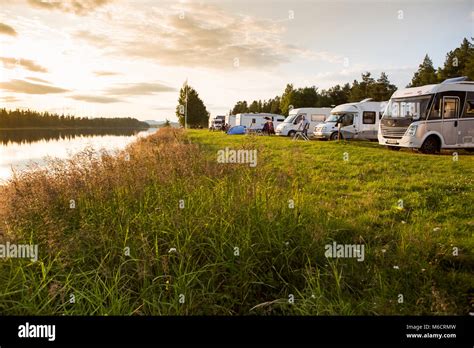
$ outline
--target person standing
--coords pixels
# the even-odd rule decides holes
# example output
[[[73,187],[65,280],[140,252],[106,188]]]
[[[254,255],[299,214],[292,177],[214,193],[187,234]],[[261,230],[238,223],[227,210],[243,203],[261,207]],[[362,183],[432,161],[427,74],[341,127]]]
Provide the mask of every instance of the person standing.
[[[298,130],[301,130],[303,134],[307,137],[307,132],[309,128],[310,124],[310,122],[306,119],[305,115],[303,115],[301,120],[298,126]]]

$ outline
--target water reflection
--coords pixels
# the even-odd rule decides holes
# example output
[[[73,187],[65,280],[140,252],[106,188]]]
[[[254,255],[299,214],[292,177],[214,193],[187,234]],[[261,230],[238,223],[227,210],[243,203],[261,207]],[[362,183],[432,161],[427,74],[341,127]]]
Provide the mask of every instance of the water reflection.
[[[140,131],[129,129],[76,130],[10,130],[8,131],[0,130],[0,185],[10,178],[13,174],[13,170],[18,171],[24,170],[34,164],[43,166],[45,157],[62,158],[67,158],[89,147],[99,150],[103,149],[109,151],[121,150],[138,137],[145,136],[150,134],[156,131],[156,129],[151,129],[144,131]]]
[[[73,139],[76,137],[87,137],[111,135],[120,136],[133,136],[141,132],[141,130],[131,129],[83,129],[79,130],[69,129],[62,130],[56,129],[31,129],[29,130],[0,130],[0,144],[5,145],[9,144],[10,142],[23,144],[28,143],[29,144],[43,140],[68,140]]]

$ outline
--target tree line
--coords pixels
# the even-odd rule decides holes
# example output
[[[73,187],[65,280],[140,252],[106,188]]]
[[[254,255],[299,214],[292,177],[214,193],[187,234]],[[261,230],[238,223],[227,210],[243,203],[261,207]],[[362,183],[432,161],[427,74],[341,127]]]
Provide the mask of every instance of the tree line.
[[[359,101],[367,98],[371,98],[376,101],[387,101],[398,88],[390,82],[386,73],[382,72],[378,79],[374,79],[369,71],[361,74],[361,81],[355,80],[351,84],[337,85],[321,91],[315,86],[294,89],[293,84],[288,84],[282,94],[266,100],[255,100],[249,103],[239,100],[229,112],[234,115],[238,113],[257,113],[261,112],[287,115],[290,107],[298,108],[303,107],[324,107]],[[441,82],[450,77],[467,76],[470,80],[474,80],[474,51],[473,44],[465,38],[459,47],[447,53],[444,65],[436,70],[427,54],[417,72],[415,72],[411,82],[407,87],[412,87]]]
[[[149,125],[145,122],[140,121],[134,118],[93,118],[77,117],[69,115],[62,115],[46,112],[38,112],[30,110],[7,110],[4,108],[0,110],[0,128],[87,128],[118,128],[141,129],[149,128]]]
[[[372,98],[377,101],[381,101],[388,100],[396,89],[395,85],[391,84],[386,73],[382,72],[378,79],[374,79],[369,71],[362,74],[360,81],[354,80],[352,84],[337,85],[325,90],[319,90],[316,86],[306,87],[295,89],[292,83],[287,85],[281,96],[277,96],[268,100],[254,100],[249,104],[245,101],[238,101],[230,111],[230,114],[245,113],[256,113],[263,112],[287,115],[291,105],[295,108],[304,107],[321,107],[337,105],[349,102],[359,101],[366,98]]]

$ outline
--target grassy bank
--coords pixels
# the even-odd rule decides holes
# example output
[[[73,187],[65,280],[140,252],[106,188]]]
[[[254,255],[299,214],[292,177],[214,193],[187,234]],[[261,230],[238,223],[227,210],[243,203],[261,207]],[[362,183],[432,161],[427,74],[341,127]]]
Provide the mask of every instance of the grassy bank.
[[[294,142],[286,138],[243,136],[229,136],[219,133],[162,129],[156,134],[133,143],[118,158],[103,154],[100,158],[88,151],[69,160],[51,162],[49,169],[17,176],[0,194],[1,220],[0,244],[7,242],[39,244],[40,260],[12,259],[0,260],[0,314],[74,315],[251,314],[355,315],[360,314],[466,314],[469,309],[468,297],[474,288],[474,220],[472,216],[474,156],[460,153],[458,161],[453,161],[452,155],[427,156],[405,151],[394,153],[367,142]],[[258,150],[258,163],[255,169],[243,164],[218,164],[216,152],[225,148]],[[364,244],[365,259],[325,258],[325,245],[334,243]]]

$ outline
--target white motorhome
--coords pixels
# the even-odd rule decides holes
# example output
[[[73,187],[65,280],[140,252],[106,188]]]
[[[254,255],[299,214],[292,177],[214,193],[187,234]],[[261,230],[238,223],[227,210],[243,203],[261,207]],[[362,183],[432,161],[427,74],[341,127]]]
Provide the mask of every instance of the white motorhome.
[[[303,116],[310,121],[309,129],[313,129],[318,124],[324,122],[329,115],[332,108],[324,107],[322,108],[302,108],[294,109],[290,110],[289,115],[282,124],[278,125],[275,130],[276,135],[287,136],[293,137],[297,130],[298,130],[299,124]]]
[[[259,130],[263,129],[264,124],[267,122],[267,118],[270,118],[273,122],[274,127],[277,127],[277,125],[284,121],[284,116],[275,114],[265,113],[240,113],[236,115],[236,125],[244,126],[248,129]]]
[[[349,103],[339,105],[331,110],[331,116],[323,123],[315,127],[313,134],[315,138],[320,139],[336,140],[340,137],[344,139],[354,139],[377,140],[377,135],[379,123],[382,116],[383,110],[388,102],[374,102],[370,97],[359,102]]]
[[[474,82],[468,82],[466,77],[460,77],[445,80],[441,83],[397,90],[392,96],[387,106],[380,124],[379,138],[379,144],[384,145],[393,150],[398,150],[402,147],[417,149],[424,153],[433,153],[438,152],[442,149],[466,149],[474,152]]]
[[[236,115],[226,115],[225,118],[225,123],[229,125],[229,127],[232,127],[236,125]]]
[[[209,128],[213,130],[220,130],[225,121],[225,116],[216,116],[213,118],[209,118]]]

